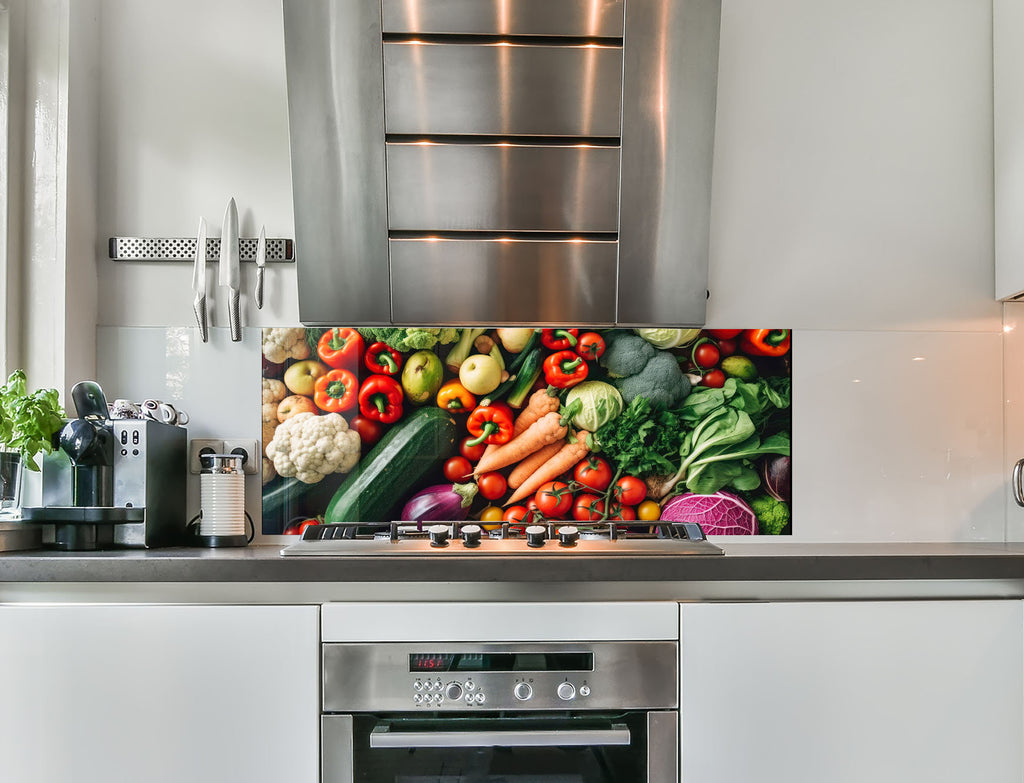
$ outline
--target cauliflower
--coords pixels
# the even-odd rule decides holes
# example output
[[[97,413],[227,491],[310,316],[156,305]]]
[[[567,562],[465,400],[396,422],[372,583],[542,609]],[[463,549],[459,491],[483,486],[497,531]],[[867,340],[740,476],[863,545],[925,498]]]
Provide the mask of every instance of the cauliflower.
[[[270,362],[277,364],[282,364],[288,359],[304,360],[310,356],[310,347],[306,339],[306,332],[303,327],[295,328],[267,328],[263,330],[262,349],[264,357]]]
[[[262,406],[262,433],[263,453],[266,454],[266,449],[273,437],[277,427],[280,422],[277,412],[278,403],[264,402]]]
[[[275,406],[288,395],[288,390],[284,383],[280,380],[264,378],[262,381],[262,401],[263,405],[272,404]]]
[[[350,429],[344,418],[338,412],[320,416],[306,412],[294,415],[279,425],[266,449],[266,453],[279,475],[287,477],[294,476],[304,483],[318,483],[328,474],[349,472],[358,463],[361,443],[358,433]]]

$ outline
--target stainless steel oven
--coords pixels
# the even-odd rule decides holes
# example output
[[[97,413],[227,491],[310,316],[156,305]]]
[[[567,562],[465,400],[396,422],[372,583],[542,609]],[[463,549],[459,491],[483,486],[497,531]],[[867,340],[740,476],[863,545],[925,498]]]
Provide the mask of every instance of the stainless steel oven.
[[[322,766],[324,783],[676,783],[678,774],[679,723],[677,708],[678,645],[675,640],[598,642],[422,643],[327,643],[323,645]]]

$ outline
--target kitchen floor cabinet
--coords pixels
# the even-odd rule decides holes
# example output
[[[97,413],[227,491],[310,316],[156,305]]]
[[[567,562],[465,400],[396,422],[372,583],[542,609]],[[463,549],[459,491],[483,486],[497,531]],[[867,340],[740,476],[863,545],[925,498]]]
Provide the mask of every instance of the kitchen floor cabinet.
[[[315,783],[319,777],[319,739],[318,678],[319,622],[317,606],[274,606],[61,605],[63,606],[0,606],[0,671],[4,675],[0,702],[0,780],[22,783],[138,781],[142,783],[281,783]]]
[[[988,783],[1019,783],[1022,779],[1024,627],[1021,601],[943,601],[709,604],[681,605],[681,766],[683,783],[883,783],[984,781]]]

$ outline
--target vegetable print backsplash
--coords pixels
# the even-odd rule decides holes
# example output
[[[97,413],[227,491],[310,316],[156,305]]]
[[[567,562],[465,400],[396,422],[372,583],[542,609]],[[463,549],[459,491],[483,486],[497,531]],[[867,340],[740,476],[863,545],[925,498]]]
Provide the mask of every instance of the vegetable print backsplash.
[[[263,533],[298,533],[311,523],[475,520],[485,525],[550,520],[620,520],[641,526],[654,521],[698,521],[707,534],[791,534],[791,333],[786,329],[706,330],[655,329],[264,328],[262,337]]]

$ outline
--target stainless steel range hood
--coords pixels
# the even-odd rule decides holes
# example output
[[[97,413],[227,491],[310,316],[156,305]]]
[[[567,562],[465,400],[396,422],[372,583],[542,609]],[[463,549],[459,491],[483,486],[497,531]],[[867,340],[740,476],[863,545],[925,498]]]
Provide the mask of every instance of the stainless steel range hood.
[[[701,325],[705,316],[711,171],[717,79],[720,0],[283,0],[300,318],[305,324],[481,324]]]

